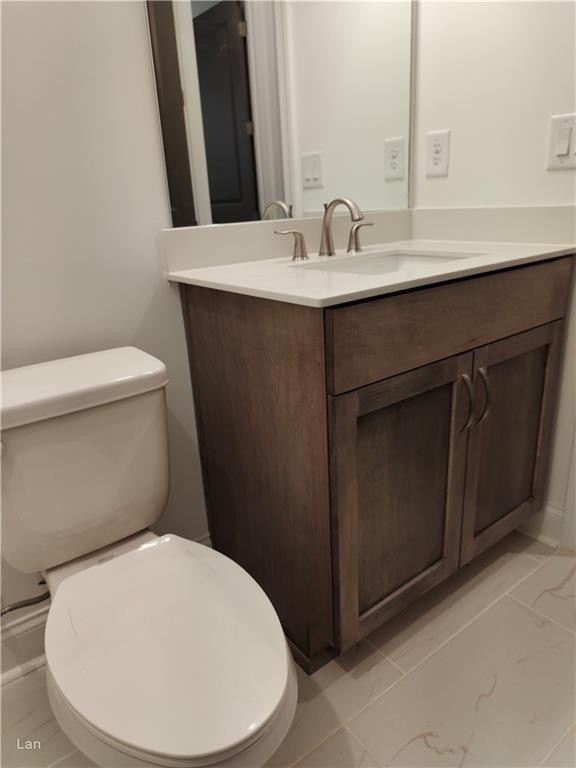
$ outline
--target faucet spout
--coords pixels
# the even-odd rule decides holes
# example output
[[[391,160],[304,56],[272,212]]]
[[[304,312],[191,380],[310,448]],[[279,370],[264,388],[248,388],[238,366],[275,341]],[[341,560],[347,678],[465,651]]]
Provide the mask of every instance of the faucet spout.
[[[286,219],[292,218],[292,205],[288,205],[288,204],[281,200],[276,200],[271,202],[266,206],[262,212],[261,216],[261,220],[265,220],[269,218],[271,213],[274,208],[278,208],[283,214]]]
[[[340,205],[344,205],[348,210],[353,222],[357,222],[364,219],[364,215],[357,204],[349,198],[336,198],[329,203],[326,207],[322,224],[321,240],[319,250],[319,256],[333,256],[335,253],[332,226],[332,221],[335,209]]]

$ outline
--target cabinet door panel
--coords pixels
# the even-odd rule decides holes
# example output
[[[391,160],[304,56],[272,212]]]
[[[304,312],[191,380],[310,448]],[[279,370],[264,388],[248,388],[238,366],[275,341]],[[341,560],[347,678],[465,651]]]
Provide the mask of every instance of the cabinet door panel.
[[[407,373],[350,393],[329,399],[331,416],[331,476],[337,546],[338,619],[337,626],[341,649],[347,648],[414,599],[445,578],[458,567],[467,437],[465,426],[469,415],[470,403],[462,378],[471,374],[472,354],[466,354]]]
[[[537,328],[476,350],[474,354],[474,385],[478,400],[483,401],[481,421],[470,430],[469,452],[462,546],[462,562],[467,562],[540,509],[542,504],[559,364],[560,339],[562,323],[558,322]]]
[[[449,415],[451,407],[451,383],[446,384],[361,416],[358,420],[358,502],[359,548],[362,555],[359,562],[359,609],[363,613],[442,558],[447,480],[447,473],[436,469],[448,466],[450,434],[450,418],[438,418],[439,414]],[[403,550],[410,556],[398,557]],[[411,439],[405,444],[407,434]],[[382,528],[385,520],[385,536]]]

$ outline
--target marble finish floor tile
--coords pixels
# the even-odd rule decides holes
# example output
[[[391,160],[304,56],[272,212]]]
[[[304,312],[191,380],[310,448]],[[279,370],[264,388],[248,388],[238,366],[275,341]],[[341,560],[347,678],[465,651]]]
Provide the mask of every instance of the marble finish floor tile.
[[[506,541],[494,546],[448,580],[434,589],[370,635],[368,641],[378,648],[405,671],[409,671],[423,659],[451,637],[492,603],[502,596],[522,579],[540,566],[536,560],[509,548]]]
[[[504,597],[349,723],[349,728],[382,765],[433,768],[437,766],[461,766],[523,768],[537,766],[573,722],[575,708],[574,687],[576,636],[508,597]]]
[[[576,721],[575,678],[576,636],[566,629],[574,628],[573,590],[570,586],[575,554],[561,551],[550,557],[550,550],[517,534],[495,546],[448,582],[430,593],[377,633],[309,677],[298,669],[299,702],[293,727],[269,766],[308,768],[359,768],[459,766],[521,768],[540,765],[544,768],[575,768],[574,731],[566,731]],[[62,733],[52,715],[45,688],[45,669],[39,669],[2,687],[2,768],[95,768]],[[18,741],[40,740],[40,750],[17,750]]]
[[[309,677],[298,668],[298,705],[292,727],[286,739],[269,763],[270,766],[289,766],[315,748],[328,736],[340,728],[343,722],[350,718],[401,677],[401,673],[386,659],[366,643],[362,642]]]
[[[573,726],[542,764],[542,768],[574,768],[576,765],[576,726]]]
[[[560,550],[531,576],[511,592],[512,596],[570,630],[576,632],[576,553],[568,550]]]
[[[74,752],[76,748],[62,732],[52,713],[48,700],[45,681],[45,668],[43,667],[3,686],[1,691],[2,707],[2,768],[46,768]],[[40,747],[28,750],[22,748],[28,742],[39,742]]]
[[[342,728],[307,756],[297,763],[297,768],[380,768],[379,764],[346,728]]]
[[[541,562],[548,560],[557,550],[557,547],[552,547],[542,542],[535,540],[517,530],[511,533],[506,537],[505,541],[508,546],[516,550],[532,557]]]
[[[49,768],[97,768],[94,763],[80,751],[75,752]]]

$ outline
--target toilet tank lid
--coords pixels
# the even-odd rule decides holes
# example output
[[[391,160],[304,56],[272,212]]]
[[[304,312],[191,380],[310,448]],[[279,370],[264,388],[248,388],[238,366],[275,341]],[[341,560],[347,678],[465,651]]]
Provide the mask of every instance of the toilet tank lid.
[[[46,362],[0,372],[1,418],[1,429],[6,430],[134,396],[163,387],[169,382],[164,363],[152,356],[134,347],[123,347]]]

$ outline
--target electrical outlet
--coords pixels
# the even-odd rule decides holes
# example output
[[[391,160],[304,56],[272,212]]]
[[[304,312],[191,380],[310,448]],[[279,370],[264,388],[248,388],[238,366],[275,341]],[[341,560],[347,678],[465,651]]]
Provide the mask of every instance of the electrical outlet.
[[[397,137],[385,140],[384,145],[385,169],[385,180],[399,180],[404,178],[405,174],[405,141],[404,137]]]
[[[426,177],[443,177],[448,176],[449,161],[450,139],[451,130],[447,129],[445,130],[435,131],[427,133],[427,154]]]
[[[301,158],[302,168],[302,185],[304,189],[320,188],[324,188],[323,177],[323,171],[324,161],[322,152],[310,153],[302,154]]]

